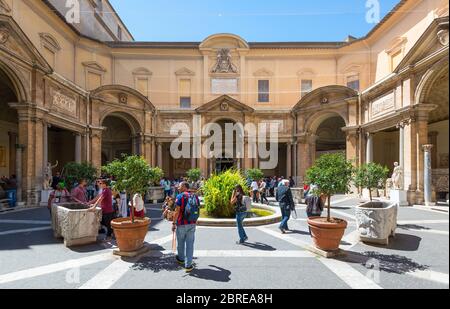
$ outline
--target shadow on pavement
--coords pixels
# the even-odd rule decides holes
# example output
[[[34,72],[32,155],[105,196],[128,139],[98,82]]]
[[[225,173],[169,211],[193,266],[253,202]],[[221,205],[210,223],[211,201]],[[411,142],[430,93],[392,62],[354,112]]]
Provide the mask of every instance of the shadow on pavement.
[[[407,230],[431,230],[431,229],[426,227],[412,224],[406,224],[404,225],[398,225],[399,230],[400,229]]]
[[[389,245],[386,246],[373,244],[372,246],[378,248],[393,250],[404,251],[416,251],[419,249],[422,238],[413,235],[397,233],[395,237],[390,239]]]
[[[127,259],[123,258],[124,261],[127,261],[133,264],[131,268],[132,270],[147,271],[151,271],[157,273],[161,271],[178,271],[182,269],[180,265],[177,264],[174,254],[164,254],[162,251],[166,250],[163,247],[151,245],[150,247],[151,251],[147,256],[141,257],[137,262],[135,258]]]
[[[228,282],[231,280],[230,275],[231,275],[231,271],[225,269],[217,266],[211,265],[208,266],[216,269],[194,269],[188,276],[192,277],[205,280],[220,282]]]
[[[247,247],[254,249],[264,251],[276,251],[277,249],[269,245],[258,242],[254,243],[245,243],[241,245]]]
[[[347,252],[346,256],[339,257],[335,259],[345,262],[359,264],[365,267],[369,270],[378,270],[383,271],[388,273],[401,274],[405,274],[410,272],[427,270],[430,267],[427,265],[423,265],[415,262],[411,259],[404,256],[396,255],[395,254],[391,255],[382,254],[378,252],[367,251],[362,253],[352,252]]]

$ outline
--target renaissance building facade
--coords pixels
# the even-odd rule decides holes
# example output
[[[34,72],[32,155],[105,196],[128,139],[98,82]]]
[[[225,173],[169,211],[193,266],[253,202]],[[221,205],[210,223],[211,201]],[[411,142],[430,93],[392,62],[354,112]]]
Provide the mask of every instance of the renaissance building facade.
[[[402,187],[407,191],[409,204],[424,204],[424,188],[431,184],[436,198],[445,198],[448,193],[449,149],[448,2],[444,0],[403,0],[363,38],[349,37],[341,42],[253,43],[233,34],[214,34],[200,42],[136,42],[107,0],[79,0],[80,19],[63,0],[0,0],[0,175],[17,175],[19,200],[29,206],[38,205],[48,162],[59,165],[54,170],[60,170],[68,162],[91,162],[96,168],[124,154],[141,154],[152,166],[160,166],[168,177],[181,177],[192,167],[200,167],[205,177],[216,171],[232,167],[245,169],[259,167],[264,159],[254,153],[252,137],[244,132],[242,156],[226,151],[216,157],[174,158],[169,148],[176,137],[170,132],[174,124],[184,124],[191,129],[200,123],[214,123],[223,128],[226,124],[276,124],[278,128],[278,165],[264,172],[268,175],[294,176],[301,185],[307,170],[321,154],[342,151],[356,166],[369,162],[376,162],[392,168],[397,161],[403,169]],[[209,134],[200,134],[189,139],[193,149],[196,137],[203,145]],[[432,173],[432,183],[426,183],[428,173]]]

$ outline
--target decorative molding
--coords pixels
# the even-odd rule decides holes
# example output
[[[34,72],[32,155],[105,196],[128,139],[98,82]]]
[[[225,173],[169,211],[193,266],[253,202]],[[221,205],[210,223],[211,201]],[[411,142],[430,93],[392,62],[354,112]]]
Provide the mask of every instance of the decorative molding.
[[[175,72],[175,75],[178,76],[195,76],[195,72],[185,67],[184,67],[180,69]]]
[[[265,68],[262,68],[260,69],[256,71],[255,71],[253,75],[256,77],[270,77],[274,76],[274,73],[271,71]]]
[[[237,67],[233,64],[232,59],[232,57],[230,49],[226,48],[222,48],[217,51],[216,59],[217,57],[217,59],[216,63],[211,71],[211,73],[238,73]]]
[[[107,69],[97,62],[95,61],[89,61],[87,62],[83,62],[82,65],[86,68],[90,70],[96,71],[96,73],[100,74],[108,72],[107,71]]]
[[[7,13],[7,14],[11,12],[11,9],[9,5],[4,0],[0,0],[0,13]]]
[[[424,152],[431,152],[433,147],[435,146],[431,144],[426,144],[428,145],[423,145],[422,148]]]
[[[8,40],[10,36],[10,33],[8,29],[6,28],[1,28],[0,31],[0,44],[5,44]]]
[[[135,76],[152,76],[153,74],[154,73],[144,67],[140,67],[133,70],[132,73]]]
[[[52,100],[53,106],[61,109],[68,112],[75,117],[76,117],[77,108],[77,104],[76,99],[73,98],[65,94],[58,90],[54,90],[52,97]]]
[[[61,47],[57,40],[50,34],[48,33],[39,33],[39,34],[41,41],[42,46],[47,48],[53,52],[56,53],[56,52],[61,50]]]
[[[396,37],[396,38],[392,40],[389,46],[390,46],[387,50],[386,48],[386,53],[389,55],[391,55],[401,50],[403,50],[408,40],[406,37]]]
[[[311,78],[315,76],[316,74],[313,69],[307,68],[303,68],[305,69],[302,69],[297,72],[297,76],[300,78]]]
[[[439,30],[437,34],[439,43],[443,46],[448,46],[449,44],[449,30],[447,29],[441,29],[443,30]]]

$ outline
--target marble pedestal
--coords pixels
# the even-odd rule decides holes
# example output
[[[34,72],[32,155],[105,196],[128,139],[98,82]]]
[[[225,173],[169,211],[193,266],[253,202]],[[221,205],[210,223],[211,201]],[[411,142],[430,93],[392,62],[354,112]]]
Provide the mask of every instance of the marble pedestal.
[[[390,192],[390,201],[400,206],[409,206],[407,191],[401,190],[391,189]]]
[[[53,190],[42,190],[40,196],[40,206],[47,206],[48,204],[48,200],[50,195]]]

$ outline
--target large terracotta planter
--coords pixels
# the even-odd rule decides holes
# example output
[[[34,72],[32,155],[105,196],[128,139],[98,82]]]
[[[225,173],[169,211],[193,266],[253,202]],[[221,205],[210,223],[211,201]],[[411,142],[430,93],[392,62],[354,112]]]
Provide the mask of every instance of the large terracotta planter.
[[[333,222],[327,222],[327,218],[319,217],[313,217],[308,220],[309,226],[311,230],[311,235],[315,246],[319,249],[326,251],[336,251],[338,250],[348,224],[345,220],[333,218]]]
[[[133,252],[138,250],[142,248],[144,244],[144,240],[148,230],[151,220],[148,218],[136,218],[134,223],[131,223],[131,218],[118,218],[111,222],[119,249],[122,252]]]

